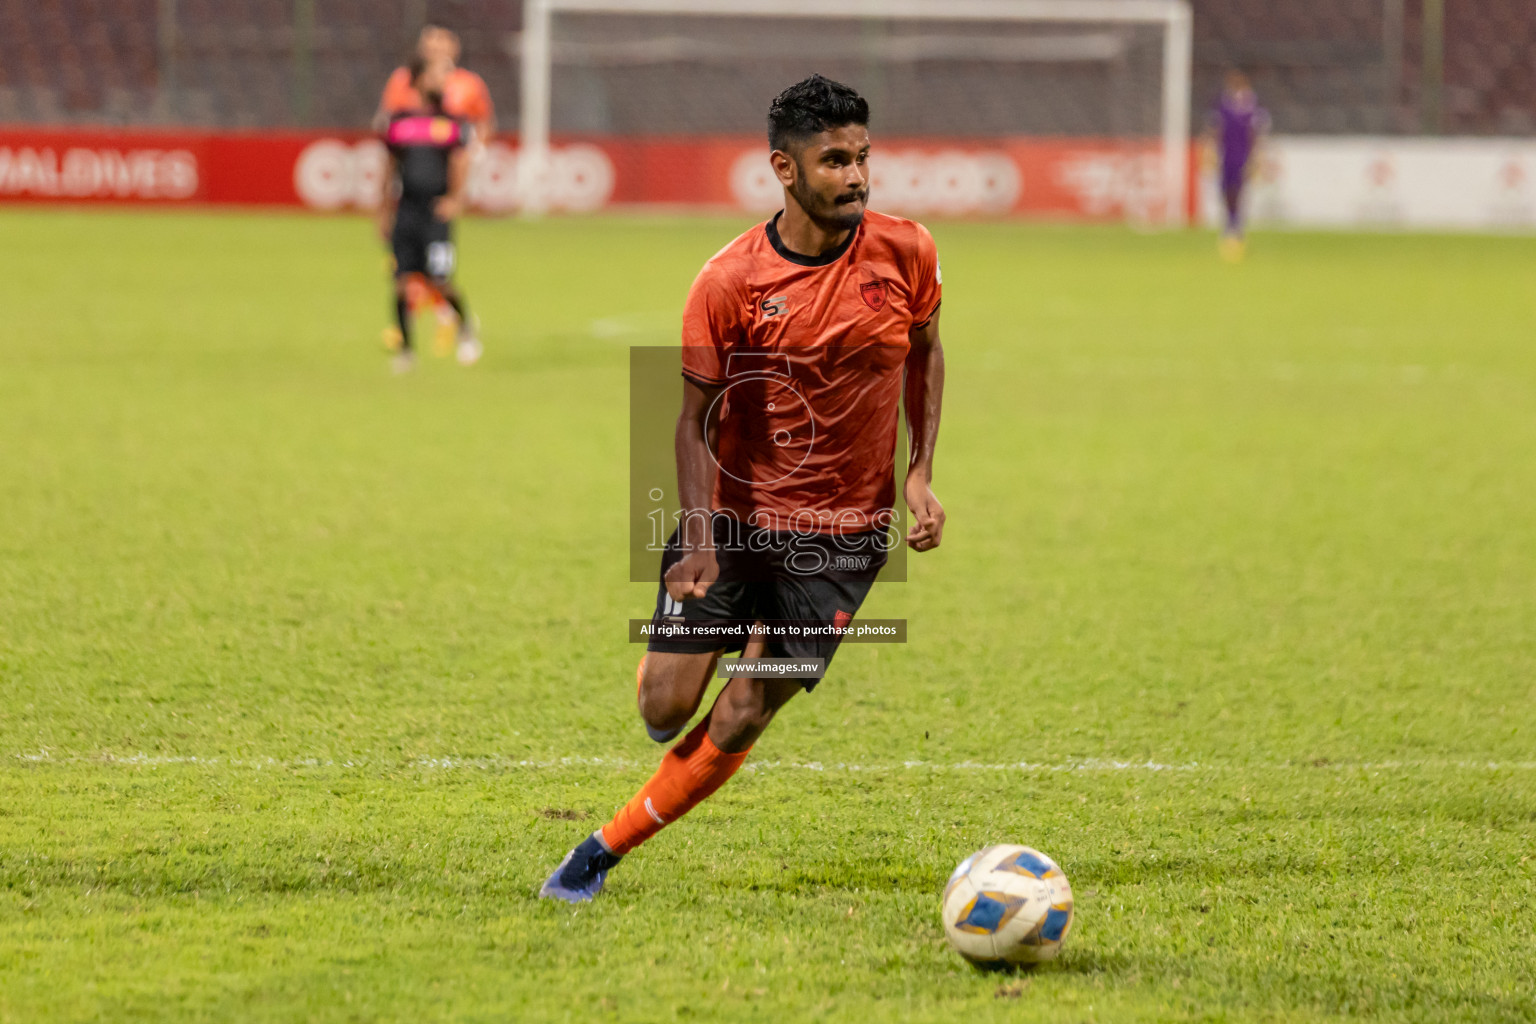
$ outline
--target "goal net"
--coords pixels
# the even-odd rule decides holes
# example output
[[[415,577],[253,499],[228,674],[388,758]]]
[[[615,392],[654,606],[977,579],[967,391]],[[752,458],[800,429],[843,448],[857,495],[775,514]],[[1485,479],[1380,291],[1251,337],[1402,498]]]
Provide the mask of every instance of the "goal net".
[[[1190,20],[1182,0],[525,0],[517,203],[531,212],[635,203],[769,211],[782,199],[769,168],[764,133],[768,102],[785,87],[815,71],[857,88],[872,104],[872,206],[907,214],[1057,216],[1182,224],[1188,205]]]

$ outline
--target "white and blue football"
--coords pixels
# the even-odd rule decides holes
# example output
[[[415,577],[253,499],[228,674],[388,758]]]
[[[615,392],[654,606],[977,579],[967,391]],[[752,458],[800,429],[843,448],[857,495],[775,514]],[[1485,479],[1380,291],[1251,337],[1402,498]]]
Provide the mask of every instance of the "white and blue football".
[[[1058,954],[1073,922],[1073,899],[1070,884],[1059,866],[1047,856],[1026,846],[998,845],[982,849],[961,862],[945,885],[942,908],[942,919],[946,937],[958,953],[978,966],[997,969],[1048,961]]]

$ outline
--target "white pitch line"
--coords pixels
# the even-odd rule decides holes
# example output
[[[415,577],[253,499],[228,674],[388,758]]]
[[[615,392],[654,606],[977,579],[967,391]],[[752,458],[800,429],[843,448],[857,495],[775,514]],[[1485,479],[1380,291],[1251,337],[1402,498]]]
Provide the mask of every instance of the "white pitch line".
[[[914,772],[978,772],[1036,774],[1057,773],[1128,773],[1280,771],[1372,771],[1407,772],[1429,770],[1536,771],[1536,761],[1420,760],[1416,761],[1286,762],[1251,764],[1173,763],[1095,758],[1063,762],[940,762],[917,760],[881,763],[750,761],[742,767],[748,772],[883,773]],[[316,757],[279,758],[270,756],[252,758],[186,755],[112,754],[54,756],[49,750],[12,754],[12,760],[34,763],[142,767],[186,765],[256,769],[330,768],[447,771],[555,771],[576,768],[602,768],[618,770],[651,770],[656,762],[618,758],[573,756],[550,759],[523,759],[500,756],[449,756],[416,758],[403,761],[374,761],[364,758],[335,759]]]

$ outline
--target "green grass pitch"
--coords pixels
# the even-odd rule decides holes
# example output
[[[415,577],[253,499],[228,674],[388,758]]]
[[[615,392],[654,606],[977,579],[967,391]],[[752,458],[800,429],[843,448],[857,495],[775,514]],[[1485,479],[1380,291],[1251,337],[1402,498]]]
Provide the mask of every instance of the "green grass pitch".
[[[910,559],[910,582],[876,589],[865,615],[910,620],[909,645],[846,647],[820,690],[789,705],[737,780],[622,865],[599,902],[576,911],[532,897],[551,865],[644,780],[659,756],[636,717],[627,618],[647,613],[653,590],[625,579],[627,346],[671,342],[691,275],[743,222],[623,218],[465,224],[461,281],[484,322],[486,361],[471,371],[428,357],[414,376],[391,378],[377,340],[388,310],[379,244],[363,219],[13,210],[1,215],[0,341],[0,1021],[1107,1021],[1536,1021],[1536,242],[1515,238],[1259,235],[1245,265],[1221,265],[1209,235],[939,223],[949,381],[935,484],[950,516],[943,549]],[[942,881],[963,855],[993,841],[1026,842],[1059,858],[1078,893],[1078,920],[1061,960],[1013,979],[977,974],[946,949],[937,917]]]

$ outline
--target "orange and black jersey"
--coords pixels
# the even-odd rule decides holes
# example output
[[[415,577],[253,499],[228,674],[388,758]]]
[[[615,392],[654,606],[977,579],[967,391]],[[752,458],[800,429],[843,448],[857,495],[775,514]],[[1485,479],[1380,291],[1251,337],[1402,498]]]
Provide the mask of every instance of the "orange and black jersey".
[[[815,258],[788,251],[778,236],[777,217],[742,234],[708,261],[692,286],[684,312],[682,361],[684,375],[702,386],[721,389],[714,507],[769,530],[856,532],[880,526],[895,502],[894,458],[903,375],[911,330],[932,321],[941,302],[941,275],[934,241],[922,224],[869,210],[841,248]]]

